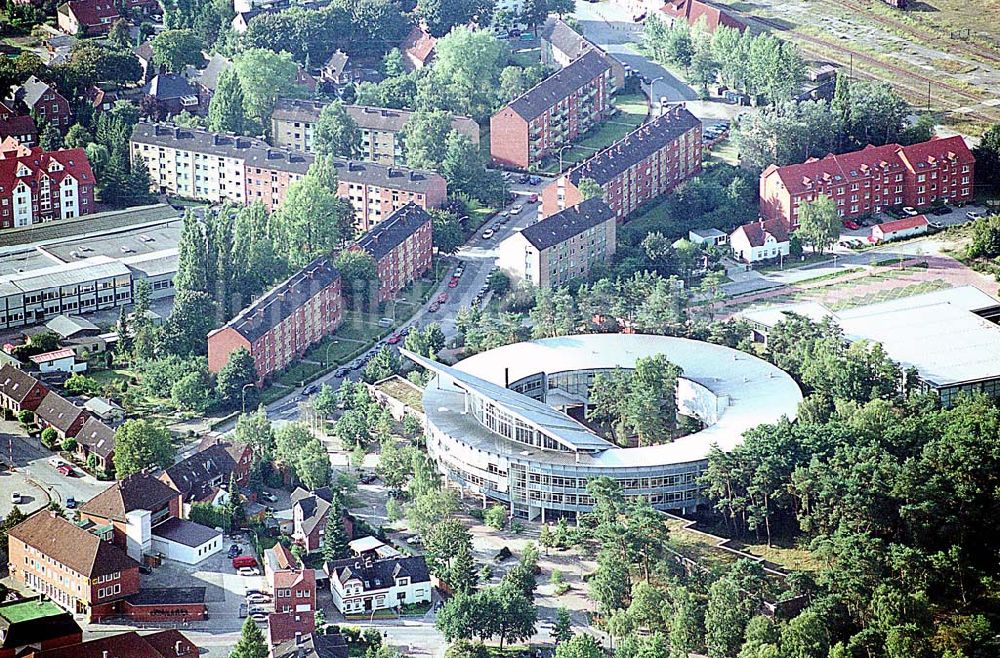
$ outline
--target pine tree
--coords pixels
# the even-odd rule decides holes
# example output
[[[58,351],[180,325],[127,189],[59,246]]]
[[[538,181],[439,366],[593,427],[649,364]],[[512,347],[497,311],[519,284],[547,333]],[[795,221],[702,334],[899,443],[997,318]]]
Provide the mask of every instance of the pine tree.
[[[246,125],[244,110],[244,95],[241,83],[234,69],[230,67],[220,75],[216,90],[210,102],[208,112],[208,126],[211,131],[230,132],[243,135]]]
[[[245,621],[242,629],[241,636],[230,653],[229,658],[267,658],[268,651],[263,634],[254,621],[248,617]]]
[[[225,515],[229,531],[238,526],[241,521],[242,511],[242,502],[238,484],[236,480],[235,471],[231,475],[228,487],[228,495],[225,507]]]
[[[450,563],[447,573],[447,582],[455,593],[471,593],[475,587],[478,579],[476,567],[467,543],[462,543],[458,547]]]
[[[557,614],[552,631],[552,636],[557,645],[569,640],[573,635],[571,624],[572,624],[570,615],[568,611],[564,606],[557,609]]]
[[[338,510],[335,507],[331,512],[328,523],[324,529],[321,546],[321,552],[326,560],[332,560],[344,557],[347,553],[348,549],[348,538]]]

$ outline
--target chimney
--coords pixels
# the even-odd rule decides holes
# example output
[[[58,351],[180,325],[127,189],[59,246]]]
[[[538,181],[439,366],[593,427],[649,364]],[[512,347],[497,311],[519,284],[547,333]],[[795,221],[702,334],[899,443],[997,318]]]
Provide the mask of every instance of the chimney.
[[[107,650],[102,650],[102,658],[109,658],[109,651]]]

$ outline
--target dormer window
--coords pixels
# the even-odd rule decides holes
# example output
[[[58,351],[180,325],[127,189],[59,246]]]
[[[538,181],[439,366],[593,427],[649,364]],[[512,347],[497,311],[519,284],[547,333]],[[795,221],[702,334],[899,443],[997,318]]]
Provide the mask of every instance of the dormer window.
[[[55,160],[51,160],[48,167],[48,172],[58,172],[63,170],[64,168],[59,162]]]
[[[30,176],[32,172],[29,168],[22,163],[19,163],[16,173],[16,177],[21,177]]]

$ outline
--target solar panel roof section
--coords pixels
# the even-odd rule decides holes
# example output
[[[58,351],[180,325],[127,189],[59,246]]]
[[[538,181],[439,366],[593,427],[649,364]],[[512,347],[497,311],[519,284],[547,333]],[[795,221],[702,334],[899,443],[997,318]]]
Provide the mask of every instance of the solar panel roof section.
[[[476,393],[487,398],[512,415],[574,451],[599,451],[614,447],[611,443],[600,437],[577,421],[542,402],[467,373],[415,354],[407,350],[401,350],[402,354],[419,365],[451,380],[458,388]]]

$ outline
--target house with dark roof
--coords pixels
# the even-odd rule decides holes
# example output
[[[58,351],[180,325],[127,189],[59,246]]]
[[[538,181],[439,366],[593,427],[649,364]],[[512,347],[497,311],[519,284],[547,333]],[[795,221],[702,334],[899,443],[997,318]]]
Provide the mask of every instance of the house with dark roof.
[[[574,279],[584,279],[593,267],[610,264],[616,249],[616,219],[610,208],[601,199],[593,198],[554,214],[512,234],[501,242],[498,248],[497,266],[515,282],[526,282],[541,288],[549,288],[565,284]]]
[[[63,132],[70,126],[72,118],[69,101],[52,86],[42,81],[35,76],[31,76],[23,84],[12,87],[4,105],[20,114],[33,116],[52,124]]]
[[[294,542],[300,545],[309,553],[319,550],[321,546],[322,536],[333,510],[333,494],[327,486],[310,492],[298,486],[291,495],[292,511],[292,537]]]
[[[863,217],[895,206],[928,207],[940,201],[962,204],[973,199],[975,158],[962,136],[951,136],[906,146],[891,144],[880,146],[869,145],[858,151],[836,155],[830,153],[821,159],[811,158],[802,163],[781,166],[771,165],[762,172],[760,178],[760,211],[763,216],[783,220],[793,229],[797,226],[800,206],[822,195],[832,198],[842,219]]]
[[[114,464],[113,460],[115,443],[115,430],[110,427],[96,417],[89,417],[76,437],[77,444],[75,450],[77,457],[85,463],[102,471],[108,472],[114,470]]]
[[[276,619],[277,624],[269,624],[269,640],[271,645],[275,645],[313,632],[315,628],[316,590],[316,577],[315,570],[305,567],[283,544],[279,543],[265,551],[262,559],[266,584],[272,596],[274,612],[286,617]]]
[[[342,321],[343,305],[340,274],[327,257],[319,257],[260,297],[226,324],[208,335],[208,365],[211,372],[218,372],[228,361],[232,353],[241,348],[249,352],[254,361],[260,384],[267,378],[303,355],[309,347],[334,331]]]
[[[346,616],[370,614],[375,611],[386,609],[398,609],[405,605],[432,601],[432,587],[429,571],[424,556],[408,556],[377,559],[360,557],[326,562],[323,567],[329,577],[333,602],[339,611]]]
[[[196,564],[220,552],[223,546],[222,531],[184,519],[171,517],[151,529],[151,551],[167,559],[190,565]]]
[[[62,608],[75,615],[96,618],[114,614],[117,601],[139,590],[139,564],[111,542],[67,520],[55,512],[45,509],[35,513],[9,531],[9,563],[10,575],[19,585],[44,594]]]
[[[610,108],[610,99],[615,89],[609,61],[599,50],[587,50],[575,60],[522,94],[492,116],[490,121],[491,159],[497,165],[523,169],[554,153],[606,119]]]
[[[625,69],[623,63],[581,35],[560,18],[556,16],[548,16],[539,33],[542,65],[548,68],[562,68],[568,65],[589,50],[597,50],[605,55],[611,67],[616,89],[623,89],[625,82]]]
[[[41,382],[27,373],[9,364],[4,363],[0,368],[0,407],[14,416],[23,410],[36,411],[50,390]]]
[[[44,397],[35,411],[38,424],[43,428],[53,428],[56,432],[60,441],[68,437],[76,437],[89,417],[89,413],[51,390]]]
[[[579,187],[583,179],[589,179],[602,188],[604,201],[611,209],[618,221],[622,222],[641,205],[673,190],[676,186],[700,173],[702,166],[702,123],[683,106],[676,105],[651,121],[637,127],[623,138],[570,170],[547,186],[542,192],[542,216],[546,217],[579,203],[584,199]]]
[[[0,658],[12,658],[28,655],[34,649],[46,650],[79,643],[82,641],[82,630],[71,614],[43,597],[39,596],[0,603]]]
[[[164,470],[159,479],[181,493],[185,508],[185,517],[190,505],[195,502],[213,502],[220,490],[229,485],[231,477],[235,476],[237,486],[247,485],[253,455],[249,446],[218,438],[214,438],[200,446],[196,452]]]
[[[150,529],[172,518],[180,518],[182,509],[180,493],[148,472],[144,471],[127,476],[82,505],[79,510],[81,520],[95,527],[106,528],[105,533],[110,533],[110,540],[137,561],[141,561],[144,554],[150,554],[152,550]]]
[[[788,256],[790,247],[789,230],[786,224],[780,219],[760,219],[759,221],[746,224],[737,228],[729,237],[730,246],[734,255],[737,259],[747,263],[753,263]]]
[[[55,649],[36,651],[30,658],[184,658],[196,658],[201,650],[179,631],[171,629],[158,631],[142,636],[135,631],[105,636],[85,642]]]
[[[329,633],[322,635],[312,633],[304,635],[300,634],[290,639],[272,645],[270,651],[270,658],[348,658],[348,645],[345,637],[339,633]],[[270,617],[269,618],[269,631],[271,626]]]
[[[399,49],[402,55],[404,68],[409,72],[423,68],[433,61],[435,54],[436,39],[418,25],[414,25],[401,43]]]
[[[197,87],[185,77],[179,74],[164,72],[153,76],[144,88],[145,96],[149,99],[156,112],[155,119],[160,120],[186,111],[192,114],[200,114],[207,110],[207,104],[203,103]]]
[[[221,75],[233,65],[232,60],[219,53],[210,53],[204,61],[204,66],[196,67],[188,66],[185,70],[184,75],[197,91],[201,107],[207,108],[210,101],[215,92]]]
[[[424,209],[413,202],[391,214],[388,218],[376,225],[355,242],[353,249],[365,251],[372,255],[377,265],[379,284],[378,300],[382,302],[396,297],[400,291],[430,270],[432,257],[432,218]]]

